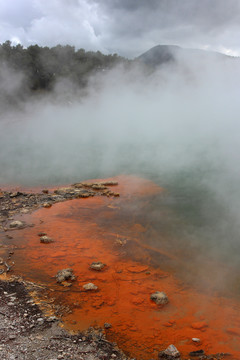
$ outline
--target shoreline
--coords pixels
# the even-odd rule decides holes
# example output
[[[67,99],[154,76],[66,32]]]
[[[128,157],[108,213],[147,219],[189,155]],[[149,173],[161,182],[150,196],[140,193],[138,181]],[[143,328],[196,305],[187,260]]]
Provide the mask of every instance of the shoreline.
[[[103,331],[91,328],[82,333],[72,334],[61,327],[61,320],[54,315],[48,316],[42,311],[37,302],[29,293],[34,290],[35,295],[42,290],[40,286],[30,282],[26,282],[16,276],[5,280],[0,279],[0,295],[1,299],[0,310],[0,321],[1,325],[0,334],[0,355],[2,360],[23,359],[31,360],[34,359],[40,360],[53,359],[106,359],[126,360],[128,359],[117,346],[106,339]],[[53,314],[55,309],[52,309]]]
[[[27,193],[7,191],[3,191],[1,197],[1,206],[0,217],[2,221],[2,228],[3,232],[7,237],[11,237],[11,231],[24,229],[32,225],[15,219],[20,213],[21,215],[30,213],[42,207],[45,208],[49,208],[56,203],[83,197],[84,198],[96,196],[118,197],[121,195],[112,191],[112,187],[119,185],[111,180],[107,180],[104,182],[100,181],[96,182],[93,181],[85,183],[77,183],[67,187],[62,187],[50,192],[46,188],[40,193]],[[43,342],[49,342],[51,339],[50,333],[57,334],[60,330],[60,337],[68,339],[70,343],[76,340],[78,345],[79,340],[84,346],[87,345],[82,338],[86,337],[86,342],[93,341],[94,350],[91,356],[99,356],[100,349],[95,347],[95,345],[101,343],[109,346],[109,352],[104,355],[101,355],[103,359],[129,359],[116,347],[114,343],[109,342],[104,336],[104,331],[99,328],[97,330],[92,328],[91,331],[91,339],[80,332],[73,339],[71,334],[65,330],[61,329],[56,325],[61,323],[61,319],[55,319],[52,321],[48,321],[49,317],[46,317],[38,306],[38,319],[44,319],[37,322],[36,325],[32,324],[34,329],[27,334],[30,334],[36,330],[40,338],[35,338],[36,352],[38,352],[37,348],[41,348]],[[26,356],[25,353],[18,354],[18,359],[48,359],[47,357],[25,357],[29,356],[28,349],[32,349],[31,348],[25,337],[21,335],[21,329],[20,332],[15,338],[10,339],[9,336],[17,334],[8,334],[8,339],[5,344],[11,343],[15,349],[16,352],[20,351],[19,342],[26,345]],[[217,353],[219,354],[211,355],[199,354],[199,356],[194,355],[194,359],[198,360],[209,359],[224,359],[227,357],[230,359],[228,355],[223,353]],[[50,359],[75,359],[74,354],[68,355],[67,350],[69,348],[60,349],[58,343],[56,343],[57,345],[51,349],[58,349],[63,350],[58,355],[58,357],[49,358]],[[9,249],[8,257],[2,265],[4,276],[11,271],[11,266],[9,262],[12,260],[13,251]],[[1,316],[4,317],[4,311],[7,313],[17,309],[18,306],[10,305],[5,300],[3,312]],[[21,279],[18,279],[24,288],[29,283],[35,289],[39,287],[41,290],[41,286],[30,282],[25,282]],[[1,351],[4,351],[3,355],[8,357],[10,349],[7,344]],[[8,328],[14,327],[14,324],[9,323],[7,327]],[[31,307],[25,311],[31,315]],[[189,357],[179,357],[176,359],[189,359]],[[76,359],[79,359],[80,355],[76,352]],[[170,360],[177,357],[164,357]],[[22,320],[26,320],[28,316],[24,317],[24,311]],[[16,226],[10,226],[15,220]],[[8,284],[13,284],[16,279],[12,281]],[[15,358],[6,357],[6,360]],[[40,326],[45,324],[46,328]],[[4,287],[1,282],[0,286]],[[111,189],[107,189],[109,185]],[[15,310],[15,318],[17,314]],[[52,339],[55,341],[60,339]],[[67,355],[63,355],[65,351]],[[83,359],[87,359],[87,357],[83,357]],[[11,293],[6,294],[11,296]],[[67,310],[64,308],[63,312]],[[19,325],[24,327],[25,325]],[[14,318],[14,313],[12,317]]]

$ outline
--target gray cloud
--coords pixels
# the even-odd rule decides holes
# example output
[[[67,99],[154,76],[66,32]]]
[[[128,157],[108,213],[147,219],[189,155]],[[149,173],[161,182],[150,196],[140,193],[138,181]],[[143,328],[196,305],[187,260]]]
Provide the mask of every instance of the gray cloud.
[[[210,49],[232,54],[240,54],[239,38],[240,34],[240,4],[238,0],[201,0],[151,0],[147,1],[123,0],[53,0],[49,2],[42,0],[14,0],[8,1],[0,0],[0,42],[10,39],[14,42],[20,42],[26,46],[32,43],[50,46],[60,43],[74,45],[78,48],[82,47],[87,49],[98,50],[105,52],[117,52],[126,56],[133,57],[158,44],[175,44],[185,47],[190,47]]]

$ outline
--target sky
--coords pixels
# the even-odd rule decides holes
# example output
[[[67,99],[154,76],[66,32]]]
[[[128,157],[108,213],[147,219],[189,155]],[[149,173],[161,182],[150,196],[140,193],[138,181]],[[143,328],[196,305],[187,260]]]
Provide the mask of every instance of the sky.
[[[178,45],[187,48],[198,48],[217,51],[236,56],[240,56],[240,0],[234,0],[120,0],[0,0],[0,43],[10,40],[14,45],[20,43],[25,47],[36,43],[42,46],[54,46],[58,44],[69,44],[79,48],[107,53],[116,53],[130,58],[134,58],[154,46],[161,44]]]

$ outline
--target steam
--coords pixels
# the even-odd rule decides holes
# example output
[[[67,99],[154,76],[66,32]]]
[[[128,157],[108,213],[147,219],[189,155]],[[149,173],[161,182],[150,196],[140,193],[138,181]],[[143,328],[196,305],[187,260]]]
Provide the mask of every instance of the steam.
[[[25,110],[12,115],[12,121],[5,113],[1,119],[1,132],[2,136],[0,162],[1,169],[0,182],[24,183],[29,184],[74,181],[77,177],[86,178],[90,174],[112,176],[120,171],[128,173],[134,166],[135,172],[141,172],[141,166],[147,163],[148,170],[155,172],[157,168],[159,173],[181,169],[204,159],[214,166],[220,165],[235,176],[238,171],[236,167],[239,155],[238,138],[239,123],[238,118],[239,109],[238,101],[239,67],[238,60],[221,60],[216,57],[207,61],[195,63],[180,59],[177,65],[166,66],[150,75],[143,75],[142,67],[126,72],[122,69],[116,69],[90,80],[88,89],[81,92],[62,79],[57,83],[56,92],[48,98],[37,99],[25,104]],[[9,82],[15,84],[10,77]]]
[[[223,58],[218,55],[203,58],[195,57],[179,57],[177,63],[164,66],[149,74],[140,64],[127,71],[120,67],[91,78],[87,89],[81,92],[71,88],[71,84],[62,80],[58,82],[55,93],[37,100],[25,103],[24,110],[2,115],[0,125],[1,140],[0,147],[0,183],[8,183],[30,185],[41,185],[76,182],[89,178],[108,177],[122,173],[139,175],[150,178],[166,188],[175,198],[175,210],[179,210],[179,216],[186,220],[184,213],[176,200],[179,196],[187,207],[195,201],[195,208],[191,211],[185,206],[186,214],[198,217],[198,224],[193,218],[185,238],[186,244],[192,246],[200,238],[203,244],[208,244],[208,254],[216,253],[216,245],[221,256],[229,249],[227,256],[238,264],[238,257],[233,254],[239,249],[240,197],[240,143],[239,139],[240,129],[239,118],[240,110],[239,99],[240,63],[238,59]],[[207,250],[204,246],[201,255]],[[16,80],[8,79],[12,84]]]

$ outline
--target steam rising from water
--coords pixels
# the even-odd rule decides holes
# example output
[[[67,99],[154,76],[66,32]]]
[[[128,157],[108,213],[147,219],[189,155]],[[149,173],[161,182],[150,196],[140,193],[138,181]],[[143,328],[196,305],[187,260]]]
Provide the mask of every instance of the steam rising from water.
[[[91,79],[88,88],[83,97],[76,93],[70,93],[70,88],[59,82],[55,93],[48,98],[44,98],[24,105],[24,110],[3,115],[0,124],[1,137],[0,152],[0,183],[7,183],[31,185],[74,182],[90,178],[107,177],[122,173],[133,173],[151,178],[167,189],[173,198],[172,206],[184,220],[189,221],[188,233],[184,235],[192,245],[196,238],[208,244],[208,252],[216,252],[216,243],[220,254],[230,258],[238,264],[238,257],[234,255],[239,250],[240,234],[239,224],[240,210],[240,145],[239,136],[240,132],[239,117],[240,112],[239,97],[240,64],[238,59],[225,59],[216,55],[208,58],[179,58],[177,64],[164,66],[150,75],[140,66],[127,72],[120,68]],[[157,213],[154,209],[152,215]]]

